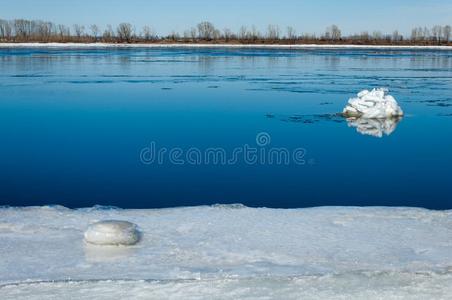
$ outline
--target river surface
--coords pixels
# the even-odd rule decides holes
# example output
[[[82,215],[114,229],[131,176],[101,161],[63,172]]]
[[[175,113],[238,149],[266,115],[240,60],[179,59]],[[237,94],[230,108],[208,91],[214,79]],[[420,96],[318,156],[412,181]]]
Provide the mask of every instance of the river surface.
[[[152,208],[203,205],[219,203],[242,203],[248,206],[284,208],[320,206],[410,206],[438,209],[452,209],[452,51],[411,50],[352,50],[190,49],[118,49],[102,48],[98,49],[0,48],[0,205],[17,206],[57,204],[75,208],[102,205],[129,208]],[[398,101],[406,115],[402,120],[346,120],[337,114],[358,91],[385,86]]]

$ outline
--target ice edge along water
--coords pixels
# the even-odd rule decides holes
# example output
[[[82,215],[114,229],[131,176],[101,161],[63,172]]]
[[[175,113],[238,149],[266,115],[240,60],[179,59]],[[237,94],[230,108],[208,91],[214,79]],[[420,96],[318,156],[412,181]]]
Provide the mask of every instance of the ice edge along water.
[[[142,295],[195,298],[200,295],[209,296],[221,294],[228,299],[238,295],[247,296],[246,291],[257,297],[268,294],[278,298],[295,298],[299,295],[315,298],[353,297],[410,296],[445,298],[450,295],[452,283],[452,211],[431,211],[426,209],[377,207],[368,208],[350,207],[324,207],[305,209],[282,209],[250,208],[239,205],[219,205],[213,206],[139,210],[94,208],[73,210],[61,207],[0,208],[0,293],[13,298],[22,293],[37,298],[57,292],[63,295],[108,297],[109,293],[119,294],[134,291]],[[85,243],[83,233],[92,222],[112,219],[130,221],[139,225],[143,237],[138,244],[130,247],[98,246]]]
[[[280,45],[238,44],[125,44],[103,43],[0,43],[0,48],[63,48],[130,48],[234,48],[267,49],[372,49],[407,50],[445,50],[452,51],[452,46],[405,46],[383,45],[350,45],[316,44]]]

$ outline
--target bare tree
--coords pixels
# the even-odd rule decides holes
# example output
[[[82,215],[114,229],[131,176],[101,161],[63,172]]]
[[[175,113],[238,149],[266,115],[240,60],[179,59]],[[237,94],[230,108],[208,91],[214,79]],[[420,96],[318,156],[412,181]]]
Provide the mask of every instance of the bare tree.
[[[439,43],[441,43],[442,33],[442,26],[437,25],[433,27],[431,31],[432,35],[432,38]]]
[[[32,29],[32,33],[38,37],[36,38],[46,41],[48,41],[54,32],[54,27],[53,23],[49,22],[37,21],[35,21],[33,26]]]
[[[96,41],[98,37],[99,36],[100,30],[98,26],[96,24],[92,24],[91,26],[90,24],[90,29],[93,37]]]
[[[450,25],[446,25],[445,27],[444,25],[443,32],[443,39],[447,42],[449,42],[451,39],[451,27]]]
[[[251,30],[248,35],[253,41],[257,40],[261,38],[261,34],[255,25],[252,25]]]
[[[233,34],[231,30],[228,28],[226,28],[223,30],[224,34],[224,38],[226,42],[233,38]]]
[[[413,28],[411,35],[411,40],[414,41],[423,41],[428,39],[430,35],[428,28],[424,27],[425,28],[419,27],[415,27],[417,28]]]
[[[103,40],[108,42],[113,40],[113,39],[115,36],[112,26],[109,24],[108,24],[103,34]]]
[[[422,33],[421,38],[422,36],[422,40],[428,40],[431,36],[430,30],[426,27],[424,27]]]
[[[392,33],[392,37],[391,38],[393,42],[398,42],[402,41],[403,37],[402,36],[399,32],[400,31],[396,30]]]
[[[419,33],[418,28],[413,28],[411,31],[411,41],[417,41],[419,38]]]
[[[173,40],[171,41],[176,41],[180,39],[180,37],[179,33],[173,30],[168,36],[168,39]]]
[[[214,39],[216,29],[215,28],[213,24],[209,22],[202,22],[197,25],[198,35],[199,38],[205,40],[210,40]]]
[[[328,27],[325,33],[325,38],[331,40],[340,40],[342,36],[342,35],[341,31],[337,25],[333,25],[329,27]]]
[[[295,29],[291,26],[288,26],[286,32],[287,30],[287,39],[291,40],[295,40],[296,38],[296,33]]]
[[[67,26],[60,24],[57,28],[58,36],[59,36],[61,40],[63,40],[68,37],[70,36],[70,30]]]
[[[10,22],[9,22],[5,20],[0,20],[0,39],[10,40],[12,36],[12,28]]]
[[[248,39],[247,32],[247,27],[245,26],[241,26],[239,32],[238,37],[240,38],[238,39],[244,40]]]
[[[316,38],[315,34],[303,33],[301,37],[303,41],[315,40]]]
[[[78,24],[74,24],[73,27],[75,35],[79,40],[84,34],[85,28],[83,25]]]
[[[195,41],[198,34],[197,29],[194,27],[193,26],[190,30],[190,38],[194,41]]]
[[[333,40],[340,40],[342,36],[342,33],[338,26],[334,25],[332,27],[332,36]]]
[[[383,38],[383,34],[379,31],[374,31],[372,34],[373,41],[374,40],[381,40]]]
[[[368,31],[364,31],[359,35],[359,39],[363,40],[364,41],[368,41],[370,40],[370,36]]]
[[[187,41],[188,40],[190,40],[190,31],[188,30],[184,30],[183,35],[183,39]]]
[[[133,28],[131,24],[129,23],[122,23],[118,25],[117,30],[117,34],[120,41],[124,41],[128,43],[130,43],[132,39],[133,35]]]
[[[31,21],[26,20],[22,19],[16,19],[18,20],[14,20],[13,25],[16,38],[18,38],[21,40],[25,40],[30,37],[31,33]]]
[[[268,25],[267,32],[267,38],[271,40],[278,40],[280,37],[281,32],[279,26],[275,25]]]
[[[142,31],[144,39],[149,41],[150,40],[154,40],[156,35],[152,28],[146,25],[147,26],[144,26]]]

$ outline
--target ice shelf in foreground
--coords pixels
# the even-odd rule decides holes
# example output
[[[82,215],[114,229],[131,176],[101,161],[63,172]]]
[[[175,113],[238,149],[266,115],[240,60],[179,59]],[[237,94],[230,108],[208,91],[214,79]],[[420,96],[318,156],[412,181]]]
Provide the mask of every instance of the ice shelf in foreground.
[[[88,243],[96,245],[133,245],[137,243],[139,239],[139,233],[135,224],[125,221],[111,220],[107,220],[94,223],[90,225],[84,235],[85,241]]]
[[[434,211],[412,208],[380,208],[327,207],[304,209],[280,209],[250,208],[239,205],[218,205],[211,206],[148,210],[130,210],[95,208],[73,210],[61,207],[0,208],[0,294],[2,299],[43,299],[47,298],[108,299],[114,294],[117,298],[168,299],[227,299],[267,297],[271,299],[401,299],[447,299],[452,291],[452,211]],[[139,243],[130,247],[100,247],[84,243],[84,232],[89,225],[99,220],[127,220],[140,225],[141,238]]]
[[[371,91],[364,90],[357,94],[357,97],[350,99],[346,107],[344,108],[343,113],[346,117],[356,117],[372,119],[394,118],[403,116],[403,112],[394,97],[388,94],[388,90],[384,88],[378,88]]]

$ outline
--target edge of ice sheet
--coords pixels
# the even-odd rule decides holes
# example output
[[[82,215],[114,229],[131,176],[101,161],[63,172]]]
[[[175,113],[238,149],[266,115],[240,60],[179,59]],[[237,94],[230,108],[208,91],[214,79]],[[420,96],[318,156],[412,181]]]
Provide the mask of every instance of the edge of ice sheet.
[[[435,273],[378,272],[372,273],[334,274],[319,276],[311,276],[284,278],[273,277],[249,278],[231,278],[211,280],[175,280],[165,281],[143,280],[136,281],[120,280],[63,281],[43,282],[29,282],[0,286],[0,291],[4,300],[25,297],[29,299],[61,298],[80,299],[111,299],[112,294],[117,298],[124,298],[147,299],[151,298],[166,299],[215,299],[221,296],[221,299],[332,299],[447,299],[452,292],[452,273],[439,274]]]
[[[384,45],[339,45],[327,44],[323,45],[319,44],[280,45],[272,45],[240,44],[125,44],[103,43],[0,43],[0,48],[63,48],[127,48],[237,48],[260,49],[343,49],[379,49],[402,50],[447,50],[452,51],[452,46],[406,46]]]

